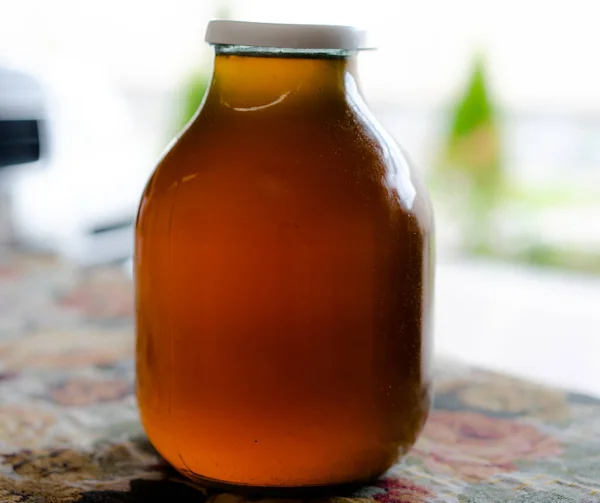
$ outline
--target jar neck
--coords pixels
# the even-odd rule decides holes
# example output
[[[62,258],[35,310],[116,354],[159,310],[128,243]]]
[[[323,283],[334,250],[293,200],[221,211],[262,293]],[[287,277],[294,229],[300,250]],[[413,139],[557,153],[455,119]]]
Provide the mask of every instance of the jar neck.
[[[345,99],[349,76],[354,83],[356,79],[356,53],[337,51],[318,51],[245,48],[241,46],[216,46],[213,78],[208,94],[205,106],[223,105],[234,110],[243,111],[266,109],[283,102],[287,104],[302,103],[307,104],[312,101]]]

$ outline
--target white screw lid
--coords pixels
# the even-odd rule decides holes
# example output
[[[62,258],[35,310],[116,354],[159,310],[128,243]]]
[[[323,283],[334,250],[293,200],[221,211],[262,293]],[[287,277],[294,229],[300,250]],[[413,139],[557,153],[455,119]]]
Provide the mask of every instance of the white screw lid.
[[[255,47],[263,47],[297,49],[326,49],[355,50],[366,49],[366,33],[358,28],[347,26],[325,25],[289,24],[261,23],[222,20],[213,20],[208,23],[205,37],[205,41],[211,44],[240,45]]]

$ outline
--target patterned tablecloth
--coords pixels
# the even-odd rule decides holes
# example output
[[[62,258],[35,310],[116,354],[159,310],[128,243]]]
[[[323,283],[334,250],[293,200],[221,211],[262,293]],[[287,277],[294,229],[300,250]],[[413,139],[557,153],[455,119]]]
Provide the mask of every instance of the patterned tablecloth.
[[[178,502],[239,503],[245,498],[196,487],[170,469],[149,445],[139,424],[132,389],[133,375],[132,298],[130,281],[117,267],[82,271],[48,257],[3,254],[0,259],[0,502],[67,502],[98,503]],[[354,494],[331,499],[347,503],[351,499],[387,503],[448,502],[600,502],[600,400],[462,366],[438,363],[435,407],[421,437],[412,452],[381,481]]]

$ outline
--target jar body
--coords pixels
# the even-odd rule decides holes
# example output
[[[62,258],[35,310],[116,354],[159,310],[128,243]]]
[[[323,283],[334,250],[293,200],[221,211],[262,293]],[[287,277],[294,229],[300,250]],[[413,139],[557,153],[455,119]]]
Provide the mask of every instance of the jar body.
[[[191,477],[238,486],[283,487],[325,486],[366,481],[379,475],[413,444],[427,416],[430,401],[429,350],[432,285],[432,216],[427,196],[397,148],[369,116],[344,62],[291,60],[226,56],[221,65],[253,64],[291,89],[281,102],[259,95],[213,90],[200,113],[159,164],[143,195],[136,228],[137,392],[142,421],[152,443],[174,467]],[[338,65],[334,87],[322,83],[303,96],[307,86],[288,86],[289,75],[281,77],[276,65],[314,65]],[[318,67],[309,78],[329,72]]]

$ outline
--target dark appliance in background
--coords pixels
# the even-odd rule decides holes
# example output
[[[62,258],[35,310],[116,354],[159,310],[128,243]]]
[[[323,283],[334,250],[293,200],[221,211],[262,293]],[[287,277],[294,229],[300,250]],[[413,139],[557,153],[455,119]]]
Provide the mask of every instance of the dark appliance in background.
[[[14,231],[11,207],[11,174],[22,165],[33,163],[39,161],[43,151],[44,96],[41,87],[34,78],[24,73],[14,70],[0,67],[0,245],[18,245]]]
[[[40,157],[40,128],[38,119],[0,119],[0,168],[10,166],[38,161]]]

